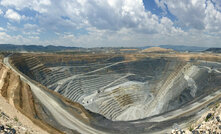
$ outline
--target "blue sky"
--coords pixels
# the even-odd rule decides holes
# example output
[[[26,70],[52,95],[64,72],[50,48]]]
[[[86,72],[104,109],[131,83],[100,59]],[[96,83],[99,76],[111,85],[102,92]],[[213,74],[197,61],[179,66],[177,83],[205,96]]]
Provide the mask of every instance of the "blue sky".
[[[181,45],[202,46],[221,47],[221,0],[30,0],[0,0],[0,43],[24,44],[49,45],[75,46],[86,47],[111,46],[116,47],[158,45],[170,44],[173,45]]]

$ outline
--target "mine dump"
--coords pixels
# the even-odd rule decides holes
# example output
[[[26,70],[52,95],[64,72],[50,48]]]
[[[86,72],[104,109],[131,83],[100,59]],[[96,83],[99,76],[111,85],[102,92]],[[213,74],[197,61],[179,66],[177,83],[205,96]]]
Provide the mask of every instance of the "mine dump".
[[[120,54],[85,54],[73,55],[69,54],[26,53],[22,54],[13,54],[9,56],[8,61],[15,69],[23,75],[25,79],[29,80],[40,87],[50,96],[56,100],[61,107],[69,112],[86,125],[91,127],[90,131],[99,130],[97,133],[141,133],[168,132],[174,124],[178,124],[182,127],[187,127],[192,121],[200,116],[199,112],[203,113],[207,107],[219,101],[220,96],[221,76],[221,65],[219,56],[214,55],[192,54],[181,54],[177,53],[169,54],[150,53]],[[33,93],[34,102],[38,102],[38,107],[41,107],[41,110],[37,112],[38,119],[55,128],[62,132],[75,132],[75,128],[64,124],[51,112],[49,107],[58,107],[52,106],[38,99],[37,93]],[[62,115],[59,119],[63,120]],[[30,86],[32,89],[34,86]]]

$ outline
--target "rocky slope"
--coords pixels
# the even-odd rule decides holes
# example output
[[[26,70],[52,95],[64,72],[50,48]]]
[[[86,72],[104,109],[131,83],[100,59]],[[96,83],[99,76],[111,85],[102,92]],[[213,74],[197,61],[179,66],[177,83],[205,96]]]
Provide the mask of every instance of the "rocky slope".
[[[211,108],[200,117],[197,121],[192,123],[188,128],[184,129],[180,129],[178,125],[173,126],[176,127],[172,130],[172,134],[182,133],[189,134],[207,134],[213,133],[214,134],[220,134],[221,132],[221,107],[220,103],[217,103],[216,105]]]
[[[9,107],[14,107],[10,110],[8,110],[12,113],[15,113],[20,112],[18,113],[26,115],[21,118],[24,118],[30,122],[32,121],[33,122],[49,132],[55,132],[59,133],[57,130],[48,125],[42,121],[42,115],[41,106],[36,102],[35,101],[34,96],[33,96],[29,86],[25,82],[21,81],[19,76],[9,69],[4,65],[1,62],[0,65],[0,96],[4,98],[4,99],[0,99],[3,101],[5,98],[6,102],[7,100],[8,106],[2,107],[2,111]],[[47,133],[44,131],[42,129],[40,133]],[[5,113],[7,114],[8,112],[6,109]]]
[[[191,131],[191,129],[193,129],[192,132],[207,133],[221,133],[221,107],[220,103],[217,104],[207,112],[201,116],[201,117],[197,122],[193,124],[189,127],[189,131]]]
[[[74,102],[78,102],[91,111],[102,115],[111,120],[120,121],[134,120],[152,116],[176,109],[188,103],[195,102],[194,98],[201,98],[206,95],[207,91],[212,92],[214,88],[220,85],[218,80],[220,75],[215,70],[214,74],[207,71],[211,67],[216,65],[217,67],[212,70],[220,68],[221,66],[214,63],[204,63],[193,61],[187,61],[180,58],[166,57],[164,52],[164,57],[155,57],[155,58],[144,57],[137,58],[139,55],[130,55],[130,57],[127,55],[82,55],[77,57],[76,55],[58,55],[32,54],[13,55],[12,62],[17,68],[32,79],[33,79],[50,89],[60,94]],[[158,48],[149,48],[155,50],[161,50]],[[209,77],[216,80],[208,80]],[[190,54],[188,58],[192,58]]]
[[[80,133],[75,130],[76,129],[71,129],[67,126],[60,123],[48,109],[37,97],[34,93],[33,88],[23,81],[28,81],[21,78],[14,72],[10,69],[1,63],[0,64],[0,93],[3,97],[13,108],[14,106],[14,111],[11,113],[15,113],[15,111],[18,111],[25,115],[25,116],[29,118],[30,122],[32,122],[47,132],[39,132],[40,133],[44,133],[49,132],[47,133],[57,134],[62,133],[75,134]],[[89,126],[92,120],[93,122],[93,118],[90,118],[90,113],[87,112],[82,106],[77,103],[71,102],[60,95],[54,92],[49,90],[45,87],[36,82],[32,82],[37,85],[48,94],[56,101],[59,103],[52,106],[53,107],[59,107],[56,105],[58,105],[63,108],[63,111],[67,112],[75,117],[78,122],[83,122]],[[18,124],[11,123],[13,128],[13,124],[16,126]],[[22,123],[18,128],[22,127]],[[10,117],[13,119],[14,115]],[[100,116],[94,115],[99,118]],[[4,112],[4,113],[8,114],[8,112]],[[3,124],[5,124],[4,121]],[[72,125],[71,123],[70,126]]]
[[[216,55],[186,54],[182,54],[174,53],[170,54],[166,53],[141,53],[130,55],[69,55],[41,54],[15,54],[10,57],[13,68],[6,64],[10,68],[17,70],[23,73],[28,80],[37,85],[48,94],[54,97],[65,110],[69,109],[79,120],[84,122],[87,126],[93,126],[97,130],[101,130],[105,132],[122,133],[139,133],[170,132],[171,127],[174,123],[183,124],[182,128],[186,124],[192,120],[196,113],[206,107],[211,103],[216,101],[219,96],[215,98],[212,94],[208,100],[201,99],[207,96],[218,90],[217,88],[220,84],[221,75],[220,72],[220,57]],[[61,132],[76,133],[70,129],[66,129],[65,126],[55,120],[46,107],[42,106],[36,98],[32,94],[28,85],[20,81],[19,77],[15,75],[11,76],[12,72],[8,69],[4,75],[3,84],[4,89],[2,93],[12,105],[25,112],[29,110],[28,115],[31,120],[43,128],[43,124],[49,124],[54,128],[58,128]],[[140,103],[142,108],[146,102],[150,102],[145,96],[150,98],[154,97],[156,101],[151,102],[151,109],[147,106],[144,107],[148,109],[150,114],[148,118],[146,113],[141,117],[131,118],[130,115],[141,115],[139,111],[133,109]],[[111,121],[111,119],[118,117],[125,119],[127,112],[131,121]],[[82,106],[95,108],[97,103],[98,111],[95,115],[97,109],[92,109],[90,113]],[[126,112],[122,111],[128,108],[131,108]],[[96,103],[89,103],[91,100]],[[118,113],[123,113],[120,117]],[[22,74],[21,78],[25,81]],[[114,91],[112,87],[117,88]],[[163,101],[165,105],[161,105]],[[36,91],[31,88],[33,92]],[[104,117],[99,114],[105,115]]]
[[[47,134],[47,132],[43,130],[31,122],[31,120],[29,119],[16,109],[16,108],[9,104],[7,100],[1,96],[0,97],[0,133],[7,132],[11,132],[11,133],[15,132],[19,134],[28,134],[26,133],[33,134]]]

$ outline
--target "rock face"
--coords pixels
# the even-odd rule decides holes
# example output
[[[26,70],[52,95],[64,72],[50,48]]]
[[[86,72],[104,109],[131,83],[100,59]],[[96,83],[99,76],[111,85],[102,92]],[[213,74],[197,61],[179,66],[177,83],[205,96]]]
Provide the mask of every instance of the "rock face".
[[[136,58],[138,57],[129,58],[124,55],[115,56],[109,55],[98,56],[94,55],[73,56],[69,55],[61,55],[57,56],[47,55],[48,56],[24,54],[22,55],[13,57],[13,64],[26,75],[44,85],[50,89],[55,91],[74,102],[77,102],[81,104],[87,109],[93,112],[98,113],[113,121],[124,121],[140,119],[167,112],[184,106],[194,102],[195,98],[199,99],[215,91],[214,88],[220,86],[220,74],[218,69],[221,68],[221,65],[218,63],[198,61],[187,61],[175,58]]]
[[[28,116],[33,116],[37,113],[34,113],[35,109],[34,104],[34,100],[32,94],[28,85],[20,80],[19,76],[17,75],[0,63],[0,91],[1,95],[7,99],[11,105],[13,105],[17,108],[21,109],[23,111],[28,111],[26,112],[30,115]]]
[[[56,130],[44,123],[42,116],[41,106],[36,102],[35,101],[34,96],[33,96],[31,91],[29,85],[28,85],[22,81],[21,81],[20,77],[1,63],[0,64],[0,94],[7,100],[9,104],[13,106],[17,109],[22,113],[32,120],[32,121],[40,126],[41,126],[46,130],[50,132],[57,132]]]
[[[45,54],[15,54],[10,58],[12,64],[19,70],[43,89],[60,101],[59,105],[66,109],[84,123],[104,132],[105,133],[152,133],[157,132],[165,133],[175,123],[184,123],[190,121],[200,109],[198,105],[205,107],[218,99],[211,99],[219,89],[221,77],[220,71],[221,65],[217,62],[213,62],[205,61],[204,57],[200,60],[187,55],[187,57],[170,55],[167,57],[158,56],[152,54],[143,54],[119,55],[67,55]],[[19,77],[14,74],[10,70],[1,65],[0,81],[1,93],[9,102],[26,115],[34,122],[51,133],[57,133],[61,132],[70,133],[77,133],[77,132],[59,124],[41,103],[36,98],[30,90],[28,85],[21,81]],[[203,99],[210,94],[209,98]],[[203,104],[208,99],[208,103]],[[206,57],[211,59],[214,57]]]
[[[221,106],[218,102],[215,106],[205,113],[194,123],[189,126],[189,128],[183,130],[179,129],[176,129],[172,130],[172,134],[180,133],[187,134],[194,134],[209,133],[213,133],[218,134],[216,133],[221,133],[221,119],[220,121],[221,113]]]
[[[19,76],[17,75],[11,70],[1,63],[0,64],[0,96],[4,97],[10,105],[14,107],[18,110],[23,114],[28,117],[31,121],[39,126],[46,131],[50,133],[61,133],[61,131],[72,132],[72,130],[69,130],[62,126],[60,126],[51,118],[49,112],[48,114],[45,108],[33,95],[30,89],[29,85],[22,81],[21,80]],[[60,127],[60,130],[57,130],[56,127]],[[55,124],[50,123],[49,121],[53,122]],[[15,126],[19,124],[14,124]]]
[[[25,120],[29,120],[28,119],[24,119],[22,115],[19,115],[17,111],[16,112],[11,118],[8,114],[8,109],[12,110],[16,110],[12,108],[8,108],[11,106],[8,104],[3,102],[1,101],[5,101],[0,98],[0,105],[1,103],[0,110],[0,133],[14,134],[17,133],[21,134],[30,133],[34,133],[34,134],[38,133],[47,134],[47,132],[42,130],[41,130],[32,124],[28,124],[29,122]],[[15,116],[16,115],[20,116],[19,117]],[[26,122],[28,123],[24,123],[24,121]],[[4,112],[2,111],[3,109],[4,111]],[[11,111],[10,115],[12,113]],[[22,119],[22,120],[19,119],[23,118]],[[5,107],[6,106],[8,107]]]

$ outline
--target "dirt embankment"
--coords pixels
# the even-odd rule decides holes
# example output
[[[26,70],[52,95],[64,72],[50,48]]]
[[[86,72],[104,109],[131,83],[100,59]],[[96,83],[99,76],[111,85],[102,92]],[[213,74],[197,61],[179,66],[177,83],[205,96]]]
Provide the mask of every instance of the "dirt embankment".
[[[175,52],[175,51],[171,49],[167,49],[158,47],[150,47],[152,48],[148,48],[141,51],[141,52],[154,53],[162,53]]]
[[[2,62],[3,57],[0,53],[0,62]]]
[[[174,58],[183,60],[187,61],[194,60],[202,60],[206,61],[221,62],[221,54],[205,53],[181,53],[175,52],[177,53],[142,53],[126,55],[124,56],[132,56],[137,58],[135,59],[140,59],[148,57],[151,58]]]
[[[1,105],[1,110],[7,114],[11,115],[12,116],[16,116],[17,120],[21,121],[21,123],[26,125],[27,126],[31,126],[31,129],[36,129],[35,132],[38,133],[48,133],[46,132],[53,133],[60,133],[60,132],[43,122],[42,123],[41,116],[41,108],[39,104],[35,102],[34,96],[33,96],[29,86],[25,82],[21,81],[20,77],[17,75],[12,71],[6,67],[1,63],[0,64],[0,91],[1,103],[3,103],[4,99],[5,99],[8,104],[8,105],[5,103]],[[38,126],[37,126],[33,124],[37,124]],[[42,129],[38,127],[39,125]],[[30,131],[33,132],[35,131]]]

